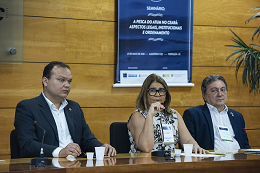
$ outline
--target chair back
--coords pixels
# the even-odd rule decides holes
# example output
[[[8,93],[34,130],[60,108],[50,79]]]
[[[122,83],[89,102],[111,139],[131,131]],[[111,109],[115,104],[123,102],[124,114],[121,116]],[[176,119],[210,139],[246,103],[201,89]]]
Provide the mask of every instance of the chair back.
[[[15,129],[11,131],[10,136],[10,145],[11,155],[11,159],[20,158],[20,150],[17,138],[17,129],[16,131]]]
[[[110,145],[112,145],[117,151],[117,153],[129,153],[130,149],[130,144],[128,132],[127,123],[125,122],[113,122],[110,126]]]

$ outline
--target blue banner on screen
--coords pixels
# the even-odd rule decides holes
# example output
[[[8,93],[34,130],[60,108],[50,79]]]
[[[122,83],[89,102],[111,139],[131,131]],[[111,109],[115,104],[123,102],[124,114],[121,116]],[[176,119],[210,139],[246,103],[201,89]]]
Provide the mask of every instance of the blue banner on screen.
[[[167,83],[191,83],[192,77],[192,58],[193,24],[193,0],[118,0],[118,45],[117,60],[116,83],[125,84],[142,84],[144,80],[149,74],[154,73],[163,77]]]

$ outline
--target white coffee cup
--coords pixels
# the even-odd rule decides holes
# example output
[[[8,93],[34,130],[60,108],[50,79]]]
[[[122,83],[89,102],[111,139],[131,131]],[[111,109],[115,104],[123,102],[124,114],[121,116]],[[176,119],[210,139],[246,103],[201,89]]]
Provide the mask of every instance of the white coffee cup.
[[[184,148],[185,157],[186,156],[191,156],[192,154],[193,144],[183,144]]]
[[[86,152],[87,158],[88,159],[93,159],[94,152]]]
[[[104,158],[105,147],[95,147],[96,160],[103,160]]]
[[[181,154],[181,149],[174,149],[175,153],[175,156],[180,156]]]

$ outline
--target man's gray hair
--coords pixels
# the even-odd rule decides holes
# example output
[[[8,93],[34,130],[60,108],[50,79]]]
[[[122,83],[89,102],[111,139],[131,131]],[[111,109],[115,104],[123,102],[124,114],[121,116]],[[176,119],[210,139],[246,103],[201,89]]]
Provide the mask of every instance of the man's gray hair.
[[[205,94],[207,90],[208,86],[209,85],[213,82],[219,80],[223,81],[226,87],[226,91],[227,89],[227,84],[224,78],[221,76],[217,74],[212,75],[208,76],[203,80],[201,87],[201,90],[203,94]]]

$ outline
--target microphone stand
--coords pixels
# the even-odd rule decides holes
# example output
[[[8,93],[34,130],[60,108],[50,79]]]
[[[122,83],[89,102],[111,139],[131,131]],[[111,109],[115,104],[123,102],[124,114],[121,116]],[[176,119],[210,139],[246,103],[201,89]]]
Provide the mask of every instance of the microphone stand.
[[[30,165],[34,165],[36,167],[45,167],[45,165],[51,165],[52,163],[52,159],[44,158],[43,145],[45,134],[46,130],[37,123],[37,121],[34,121],[34,124],[38,125],[43,131],[43,136],[42,140],[40,153],[40,157],[33,159],[31,159],[30,164]]]

